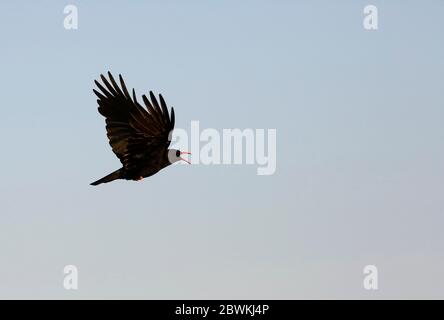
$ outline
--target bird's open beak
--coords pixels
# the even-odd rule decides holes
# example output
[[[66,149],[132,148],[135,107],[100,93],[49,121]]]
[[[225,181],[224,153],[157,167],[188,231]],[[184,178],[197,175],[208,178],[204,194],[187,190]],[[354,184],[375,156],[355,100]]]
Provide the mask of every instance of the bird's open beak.
[[[187,160],[181,157],[180,158],[180,159],[188,163],[189,164],[190,164],[192,163]],[[180,154],[190,154],[191,156],[191,153],[189,152],[180,152]]]

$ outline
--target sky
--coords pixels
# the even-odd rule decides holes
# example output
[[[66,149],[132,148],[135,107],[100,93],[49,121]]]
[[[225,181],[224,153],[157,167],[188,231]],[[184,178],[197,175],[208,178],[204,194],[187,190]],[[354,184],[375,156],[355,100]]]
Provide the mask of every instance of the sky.
[[[436,0],[424,1],[239,1],[229,0],[221,2],[195,1],[19,1],[0,3],[1,136],[2,140],[0,184],[0,299],[377,299],[444,298],[444,126],[444,20],[444,2]],[[160,92],[176,110],[176,127],[189,130],[191,121],[199,121],[201,128],[276,129],[276,173],[266,176],[256,175],[256,165],[174,165],[140,182],[118,181],[92,188],[89,183],[120,167],[120,162],[111,151],[93,91],[93,81],[108,70],[124,76],[127,86],[140,93]],[[370,3],[378,8],[378,30],[365,30],[363,8]],[[64,29],[64,6],[70,4],[78,6],[78,30]],[[78,290],[66,290],[63,285],[65,265],[75,265],[78,271]],[[365,290],[363,268],[373,264],[378,270],[378,290]]]

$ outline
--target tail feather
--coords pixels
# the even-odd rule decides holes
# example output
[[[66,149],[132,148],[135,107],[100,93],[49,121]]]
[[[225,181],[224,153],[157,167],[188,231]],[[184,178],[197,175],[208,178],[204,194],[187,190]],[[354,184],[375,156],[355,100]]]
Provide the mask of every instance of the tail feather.
[[[96,181],[89,184],[95,186],[100,184],[103,183],[111,182],[112,181],[120,178],[121,176],[121,170],[119,169],[104,177]]]

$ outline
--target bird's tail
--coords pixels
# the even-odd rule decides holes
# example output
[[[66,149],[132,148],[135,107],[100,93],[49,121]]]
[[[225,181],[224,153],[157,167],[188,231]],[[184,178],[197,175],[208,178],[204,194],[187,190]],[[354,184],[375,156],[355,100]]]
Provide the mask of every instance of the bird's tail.
[[[100,184],[103,183],[111,182],[112,181],[120,178],[121,176],[121,169],[119,169],[104,177],[96,181],[89,184],[95,186]]]

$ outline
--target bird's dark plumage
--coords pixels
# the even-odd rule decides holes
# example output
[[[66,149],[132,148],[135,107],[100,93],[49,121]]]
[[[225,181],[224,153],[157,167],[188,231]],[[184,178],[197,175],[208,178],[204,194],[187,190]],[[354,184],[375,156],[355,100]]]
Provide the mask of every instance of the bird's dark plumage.
[[[162,95],[157,100],[151,91],[148,99],[144,94],[142,98],[145,108],[137,101],[134,89],[132,91],[132,97],[129,93],[121,75],[119,75],[120,87],[109,71],[108,73],[109,81],[105,76],[101,75],[102,84],[95,79],[95,83],[99,90],[92,89],[98,98],[98,111],[106,120],[106,129],[108,138],[113,151],[122,163],[122,168],[91,184],[95,185],[117,179],[138,180],[152,175],[172,163],[181,159],[179,150],[168,150],[171,139],[170,135],[174,127],[175,119],[174,109],[171,107],[171,116]]]

